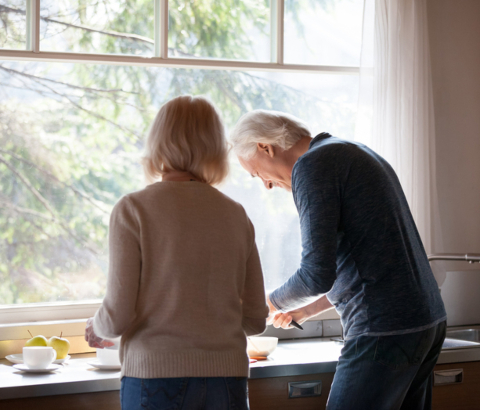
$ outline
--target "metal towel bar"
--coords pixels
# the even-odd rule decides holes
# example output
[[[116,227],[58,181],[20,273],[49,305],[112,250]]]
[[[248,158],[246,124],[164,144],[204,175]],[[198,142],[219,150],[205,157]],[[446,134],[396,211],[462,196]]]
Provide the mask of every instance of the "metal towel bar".
[[[471,263],[479,262],[480,264],[480,254],[473,253],[469,254],[446,253],[440,253],[438,254],[432,254],[428,255],[428,260],[431,261],[435,260],[458,261],[465,261]]]

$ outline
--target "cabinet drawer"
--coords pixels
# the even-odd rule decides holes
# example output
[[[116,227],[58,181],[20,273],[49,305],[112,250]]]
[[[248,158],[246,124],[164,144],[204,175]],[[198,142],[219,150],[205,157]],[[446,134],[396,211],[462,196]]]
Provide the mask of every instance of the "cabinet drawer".
[[[464,363],[457,363],[437,365],[433,371],[442,371],[459,369],[463,369],[463,377],[460,383],[456,383],[434,386],[433,391],[433,397],[432,410],[445,410],[449,409],[462,410],[476,410],[480,409],[480,362],[468,362]],[[460,380],[460,378],[455,379]]]
[[[249,397],[251,410],[286,410],[290,409],[317,410],[325,409],[334,373],[324,373],[318,374],[299,376],[258,379],[250,379],[248,383]],[[305,397],[289,398],[289,383],[308,382],[321,381],[321,395],[316,397]],[[313,393],[313,388],[309,390],[308,386],[299,386],[304,387],[304,391],[308,394],[309,392]]]
[[[110,410],[119,410],[121,406],[120,407],[119,391],[113,391],[89,393],[62,395],[35,397],[19,399],[0,400],[0,409],[5,410],[22,410],[26,409],[45,410],[89,410],[93,409]]]

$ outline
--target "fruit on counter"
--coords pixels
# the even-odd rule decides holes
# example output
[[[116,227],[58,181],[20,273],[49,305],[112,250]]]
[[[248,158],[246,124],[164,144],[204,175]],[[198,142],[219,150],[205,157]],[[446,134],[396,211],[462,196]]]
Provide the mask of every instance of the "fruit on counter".
[[[63,331],[60,336],[61,337],[54,336],[49,339],[47,343],[47,346],[52,347],[57,353],[57,360],[59,359],[63,359],[67,357],[70,347],[70,343],[66,338],[62,338]]]
[[[28,332],[31,337],[25,344],[26,347],[43,346],[43,347],[47,346],[47,342],[48,344],[46,337],[42,335],[38,335],[34,337],[32,335],[29,330]]]

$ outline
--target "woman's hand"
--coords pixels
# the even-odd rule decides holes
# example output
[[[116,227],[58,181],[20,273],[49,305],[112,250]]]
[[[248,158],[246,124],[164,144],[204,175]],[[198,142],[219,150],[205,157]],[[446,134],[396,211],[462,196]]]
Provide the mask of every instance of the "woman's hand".
[[[103,339],[95,335],[93,328],[93,318],[89,318],[87,321],[85,331],[85,339],[88,343],[90,347],[95,348],[100,348],[111,347],[115,345],[113,342],[105,339]]]

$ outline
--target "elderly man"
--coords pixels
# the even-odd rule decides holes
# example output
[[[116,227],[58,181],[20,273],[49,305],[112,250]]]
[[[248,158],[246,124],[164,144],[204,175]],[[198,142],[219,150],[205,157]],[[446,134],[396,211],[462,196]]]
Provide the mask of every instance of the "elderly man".
[[[267,188],[280,187],[292,192],[300,219],[303,252],[300,267],[286,282],[269,295],[270,322],[287,329],[292,319],[300,323],[317,314],[334,306],[341,317],[345,339],[329,398],[327,409],[356,410],[431,409],[432,371],[441,350],[446,330],[446,312],[424,249],[399,181],[391,166],[380,156],[364,145],[343,140],[324,132],[312,139],[306,126],[299,119],[283,113],[259,110],[243,115],[230,136],[242,167],[254,177],[259,177]]]

